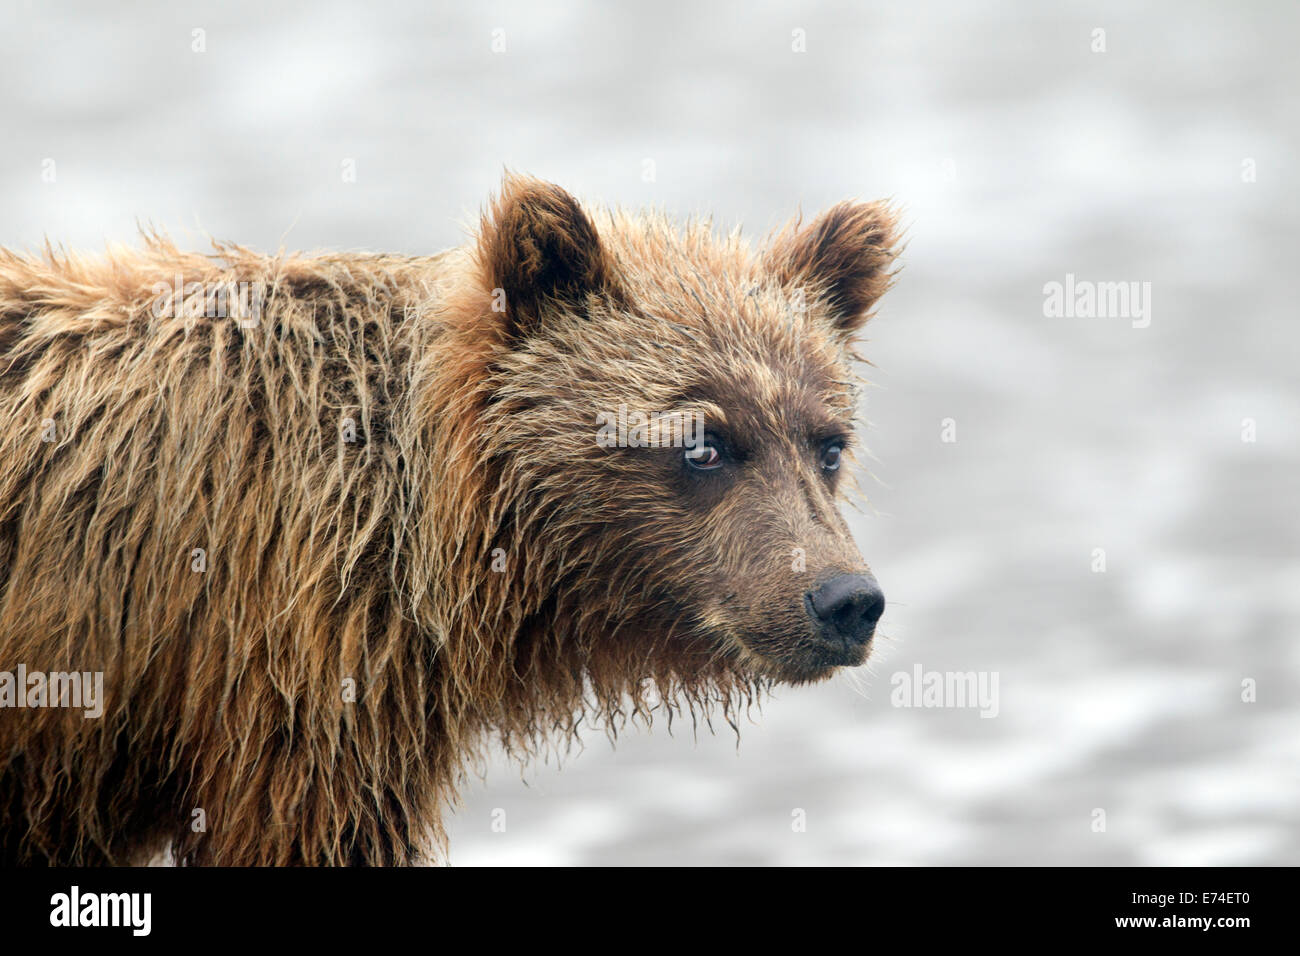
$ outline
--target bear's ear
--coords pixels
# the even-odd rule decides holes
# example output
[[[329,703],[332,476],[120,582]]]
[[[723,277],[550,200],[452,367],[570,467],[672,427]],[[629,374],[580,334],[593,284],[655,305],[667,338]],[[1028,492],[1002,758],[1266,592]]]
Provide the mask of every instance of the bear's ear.
[[[530,177],[507,174],[500,194],[483,219],[479,240],[479,255],[496,311],[504,310],[508,340],[521,339],[538,330],[547,307],[581,312],[592,295],[618,296],[618,288],[613,265],[592,222],[573,197],[558,186]]]
[[[767,266],[787,286],[806,286],[809,299],[819,297],[830,311],[835,328],[849,335],[866,322],[875,303],[890,286],[892,279],[891,267],[896,257],[897,215],[885,201],[868,203],[842,202],[832,207],[805,227],[796,221],[775,236],[767,254]]]

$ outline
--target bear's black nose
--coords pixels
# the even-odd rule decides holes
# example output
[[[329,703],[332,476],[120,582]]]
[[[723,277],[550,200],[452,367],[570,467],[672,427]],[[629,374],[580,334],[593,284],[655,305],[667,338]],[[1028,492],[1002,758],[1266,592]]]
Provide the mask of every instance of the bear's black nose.
[[[833,641],[841,641],[853,645],[865,644],[872,637],[876,624],[884,612],[886,602],[882,591],[875,579],[868,575],[842,574],[830,579],[807,593],[807,604],[822,638]]]

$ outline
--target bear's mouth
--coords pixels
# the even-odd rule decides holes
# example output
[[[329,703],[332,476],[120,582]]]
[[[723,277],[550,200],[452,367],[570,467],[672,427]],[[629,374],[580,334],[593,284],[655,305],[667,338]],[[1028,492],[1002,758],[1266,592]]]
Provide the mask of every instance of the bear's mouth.
[[[838,669],[862,666],[869,658],[874,642],[874,634],[864,642],[858,643],[830,640],[811,633],[794,638],[775,639],[772,635],[745,632],[731,635],[730,643],[737,651],[736,657],[741,667],[756,676],[791,684],[814,682],[830,678]]]
[[[874,641],[874,634],[863,643],[856,644],[813,638],[809,641],[810,652],[819,665],[832,668],[841,667],[855,667],[863,665],[869,657]]]

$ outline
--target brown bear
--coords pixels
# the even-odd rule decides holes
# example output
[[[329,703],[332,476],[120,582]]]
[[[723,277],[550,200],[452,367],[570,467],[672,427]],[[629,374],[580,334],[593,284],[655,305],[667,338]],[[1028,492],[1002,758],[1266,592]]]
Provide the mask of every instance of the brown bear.
[[[0,863],[139,864],[169,847],[179,862],[233,865],[410,864],[446,852],[440,817],[472,762],[494,738],[521,756],[571,734],[583,716],[613,725],[657,712],[729,719],[772,682],[811,682],[864,661],[885,602],[840,516],[857,401],[851,340],[891,281],[896,219],[885,203],[840,203],[807,225],[796,220],[756,249],[701,222],[678,227],[661,217],[584,208],[557,186],[510,174],[471,243],[437,255],[262,255],[228,244],[209,256],[181,252],[161,236],[95,260],[48,249],[39,257],[0,250]]]

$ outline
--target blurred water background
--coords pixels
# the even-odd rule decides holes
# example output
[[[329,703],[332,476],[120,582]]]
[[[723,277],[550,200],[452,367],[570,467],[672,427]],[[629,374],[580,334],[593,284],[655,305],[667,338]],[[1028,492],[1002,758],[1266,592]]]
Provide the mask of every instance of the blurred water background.
[[[0,18],[0,245],[33,248],[46,238],[84,249],[134,239],[138,222],[158,224],[197,249],[209,234],[255,246],[429,253],[453,245],[508,166],[554,180],[583,197],[743,223],[750,236],[846,197],[895,197],[910,227],[905,270],[870,330],[866,441],[875,457],[855,533],[891,600],[874,664],[825,686],[781,691],[741,733],[628,732],[613,750],[599,733],[564,762],[518,766],[495,757],[451,823],[453,864],[1300,863],[1300,349],[1297,149],[1300,145],[1300,7],[1287,3],[774,3],[520,3],[4,2]],[[1044,284],[1080,280],[1151,282],[1151,321],[1044,317]],[[997,673],[999,712],[891,707],[891,675],[923,670]]]

